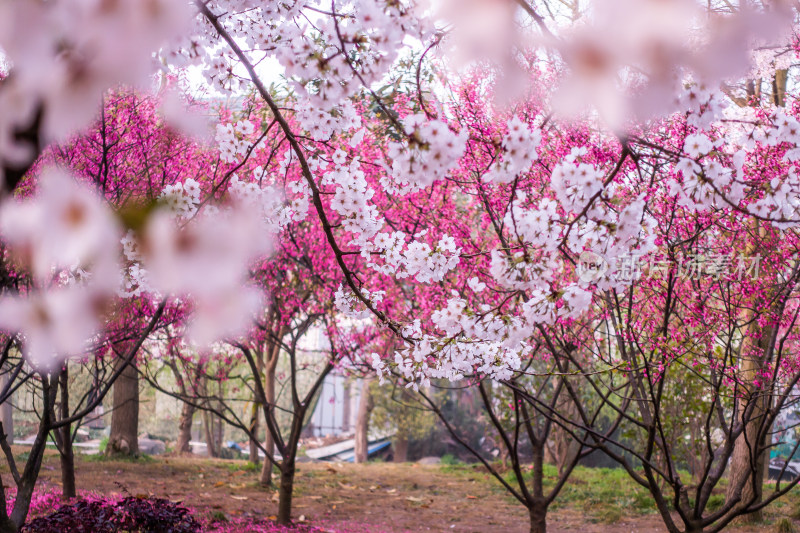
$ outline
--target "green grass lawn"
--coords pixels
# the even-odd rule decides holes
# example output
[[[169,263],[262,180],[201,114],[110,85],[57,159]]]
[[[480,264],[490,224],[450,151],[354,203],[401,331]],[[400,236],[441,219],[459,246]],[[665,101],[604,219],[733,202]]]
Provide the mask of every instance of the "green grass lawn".
[[[626,471],[620,468],[592,468],[577,466],[552,505],[549,511],[568,510],[584,512],[590,522],[613,523],[625,517],[648,515],[658,513],[654,501],[648,489],[633,481]],[[795,487],[791,492],[769,505],[765,512],[765,525],[777,524],[784,519],[800,520],[800,488]],[[477,478],[476,473],[486,473],[485,467],[478,465],[453,462],[441,466],[443,471],[456,475]],[[706,514],[715,511],[724,504],[727,481],[722,479],[711,496],[706,507]],[[546,464],[544,468],[544,488],[546,493],[554,487],[558,479],[557,467]],[[498,470],[504,471],[503,477],[512,487],[517,488],[516,474],[511,470],[497,465]],[[490,478],[492,492],[498,494],[505,493],[510,500],[514,499],[497,480]],[[682,478],[690,482],[691,478],[688,472],[682,472]],[[773,491],[774,482],[767,485],[767,492]],[[526,467],[524,473],[527,479],[530,474]]]

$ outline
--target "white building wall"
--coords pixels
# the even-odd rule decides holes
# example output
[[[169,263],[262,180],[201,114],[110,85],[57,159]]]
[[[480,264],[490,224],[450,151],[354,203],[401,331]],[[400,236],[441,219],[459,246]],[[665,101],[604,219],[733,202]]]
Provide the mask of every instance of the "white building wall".
[[[335,436],[353,433],[358,407],[361,384],[361,379],[349,379],[350,385],[349,401],[345,388],[349,378],[336,374],[328,375],[320,388],[320,395],[311,419],[313,426],[312,435],[316,437]],[[346,402],[349,403],[349,409],[345,406]],[[346,421],[345,414],[349,414]]]

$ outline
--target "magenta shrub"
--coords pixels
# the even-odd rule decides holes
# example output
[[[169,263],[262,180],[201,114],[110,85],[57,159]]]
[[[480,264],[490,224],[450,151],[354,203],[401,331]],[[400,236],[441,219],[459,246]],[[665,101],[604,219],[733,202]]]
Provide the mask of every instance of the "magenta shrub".
[[[62,533],[66,531],[78,533],[113,533],[134,531],[144,533],[198,533],[202,531],[200,523],[194,518],[189,510],[181,505],[162,498],[142,498],[130,496],[115,501],[100,499],[82,499],[72,503],[62,505],[53,513],[33,520],[23,526],[21,531],[27,533]]]
[[[61,492],[59,488],[53,487],[36,491],[32,497],[29,517],[34,517],[22,529],[21,533],[55,533],[72,532],[111,533],[133,531],[144,533],[352,533],[378,533],[373,526],[360,524],[334,525],[299,523],[288,526],[281,526],[270,520],[250,517],[244,518],[232,518],[222,521],[206,518],[194,508],[188,508],[165,499],[128,497],[119,499],[108,499],[96,493],[81,491],[78,499],[65,503],[61,501]],[[11,487],[7,492],[6,506],[9,513],[13,507],[17,489]]]
[[[57,488],[49,488],[35,491],[31,500],[29,512],[29,516],[37,516],[51,512],[56,509],[61,505],[61,490]],[[16,487],[6,488],[6,511],[10,514],[13,509],[16,497]]]

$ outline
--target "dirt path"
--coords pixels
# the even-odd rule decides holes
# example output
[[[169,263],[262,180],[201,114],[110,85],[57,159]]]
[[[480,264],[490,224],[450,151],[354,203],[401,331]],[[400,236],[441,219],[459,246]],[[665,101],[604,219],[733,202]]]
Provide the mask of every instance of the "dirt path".
[[[526,510],[509,497],[496,482],[479,470],[455,472],[439,466],[374,463],[363,465],[316,463],[299,464],[293,517],[342,531],[400,533],[424,531],[474,533],[528,533],[528,522]],[[206,516],[270,518],[277,513],[277,492],[257,485],[258,474],[242,462],[174,457],[134,462],[81,460],[77,466],[77,483],[80,490],[90,490],[109,495],[122,494],[123,488],[132,494],[147,494],[183,502]],[[611,518],[612,523],[604,523],[594,509],[581,508],[581,504],[571,503],[549,513],[549,532],[554,533],[576,532],[587,533],[653,533],[665,531],[659,517],[653,513]],[[42,470],[41,483],[46,486],[61,483],[57,457],[48,455]],[[730,528],[735,533],[774,531],[774,525],[755,528]]]

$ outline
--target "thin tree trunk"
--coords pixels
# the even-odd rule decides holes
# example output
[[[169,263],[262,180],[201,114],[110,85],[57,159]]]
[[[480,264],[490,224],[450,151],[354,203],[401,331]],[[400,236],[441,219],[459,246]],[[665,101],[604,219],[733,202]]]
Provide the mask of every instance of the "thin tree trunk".
[[[193,419],[196,408],[189,402],[185,401],[183,404],[179,421],[179,429],[176,450],[177,454],[188,454],[192,453],[192,449],[191,444]],[[171,353],[173,360],[167,363],[173,373],[181,394],[183,398],[189,396],[189,388],[196,392],[199,382],[199,375],[188,386],[178,366],[177,361],[179,354],[174,345],[171,345]],[[196,372],[199,374],[199,366]]]
[[[10,444],[14,444],[14,430],[13,415],[12,394],[9,394],[8,398],[0,405],[0,411],[1,413],[0,418],[2,421],[3,426],[6,432],[6,441]],[[4,388],[8,380],[8,375],[4,374],[0,380],[0,389]]]
[[[287,444],[284,450],[284,455],[280,464],[281,473],[280,478],[278,511],[277,520],[278,524],[287,525],[291,522],[291,515],[293,495],[293,485],[296,468],[295,462],[298,443],[306,411],[302,406],[295,404],[296,409],[293,414],[292,426]]]
[[[210,413],[207,409],[203,409],[201,412],[204,434],[207,447],[207,457],[218,457],[218,452],[215,446],[213,423]],[[208,385],[206,377],[202,377],[200,380],[199,390],[202,397],[208,398]]]
[[[276,342],[271,342],[267,344],[268,347],[264,369],[264,389],[265,399],[268,404],[269,416],[274,417],[276,396],[276,371],[280,353],[280,345]],[[273,486],[272,474],[273,466],[272,461],[266,459],[262,467],[260,482],[262,486]],[[268,426],[265,429],[265,442],[264,446],[266,455],[271,458],[275,456],[275,442]]]
[[[251,409],[250,428],[251,434],[249,444],[249,462],[259,466],[260,462],[258,440],[258,436],[260,416],[259,401],[258,403],[257,393],[254,392],[253,404]],[[263,352],[256,354],[256,366],[258,370],[258,375],[253,379],[260,379],[263,372]]]
[[[216,415],[213,415],[215,433],[216,445],[217,450],[220,456],[222,456],[222,452],[224,445],[224,421]],[[218,383],[218,397],[223,399],[223,386],[221,380]],[[218,412],[222,412],[223,409],[221,400],[217,400],[216,405]]]
[[[71,424],[68,424],[57,430],[61,433],[60,459],[62,482],[62,500],[68,500],[77,497],[76,487],[74,459],[74,454],[72,442]],[[60,405],[60,416],[62,420],[70,417],[69,403],[68,370],[68,366],[66,363],[60,375],[59,380],[61,392]]]
[[[279,493],[279,506],[277,523],[283,525],[288,525],[291,520],[291,516],[293,493],[293,485],[296,469],[296,456],[299,440],[306,414],[307,404],[295,404],[291,429],[288,441],[286,444],[284,457],[281,462],[281,471]]]
[[[780,69],[775,72],[773,80],[773,102],[777,107],[785,107],[785,96],[788,78],[788,71],[785,69]]]
[[[16,533],[17,529],[15,524],[10,518],[8,514],[6,505],[2,505],[0,508],[0,533]],[[6,488],[0,475],[0,501],[5,502],[6,500]],[[0,424],[0,439],[6,438],[4,429]]]
[[[266,400],[270,405],[274,405],[275,399],[275,369],[268,365],[265,371],[265,392]],[[273,464],[269,459],[265,459],[262,469],[260,483],[264,486],[272,486],[272,476]],[[273,436],[267,427],[265,433],[265,444],[264,442],[265,454],[269,457],[274,457],[275,453],[275,442]],[[272,408],[270,413],[275,413]]]
[[[251,434],[249,445],[249,461],[255,465],[260,465],[261,462],[259,454],[258,440],[259,422],[260,419],[258,409],[258,404],[254,402],[251,413],[250,428]]]
[[[370,386],[374,378],[370,377],[362,380],[361,389],[361,393],[357,415],[355,429],[355,463],[365,463],[368,459],[368,438],[369,420],[371,412],[374,406],[370,392]]]
[[[407,461],[408,451],[409,442],[408,437],[403,434],[398,433],[395,437],[394,442],[394,454],[393,461],[396,463],[402,463]]]
[[[126,366],[115,383],[113,389],[113,406],[110,437],[105,451],[109,455],[135,455],[139,454],[138,441],[139,393],[138,372],[133,362]],[[124,358],[118,356],[115,363],[117,366],[124,364]],[[120,352],[125,354],[125,349]]]
[[[208,456],[214,458],[218,457],[218,452],[215,445],[213,426],[213,421],[209,412],[207,411],[203,411],[203,423]]]
[[[181,454],[192,453],[191,443],[190,445],[193,417],[195,409],[189,402],[184,402],[179,423],[179,432],[176,447],[178,453]]]
[[[52,422],[55,418],[54,409],[58,392],[58,383],[55,377],[40,374],[42,387],[43,408],[38,430],[17,486],[17,492],[10,518],[16,528],[21,528],[27,518],[31,501],[38,477]]]
[[[329,361],[324,370],[317,377],[316,381],[309,391],[305,398],[301,400],[298,393],[295,380],[291,379],[291,390],[293,409],[293,416],[288,441],[281,447],[282,459],[280,463],[281,477],[279,493],[278,523],[284,525],[290,524],[291,515],[296,456],[298,445],[309,405],[325,378],[334,367]],[[291,371],[296,373],[296,356],[293,345],[289,354]]]
[[[343,404],[341,430],[342,433],[347,433],[350,431],[351,415],[351,384],[349,380],[347,380],[344,385],[343,390]]]

